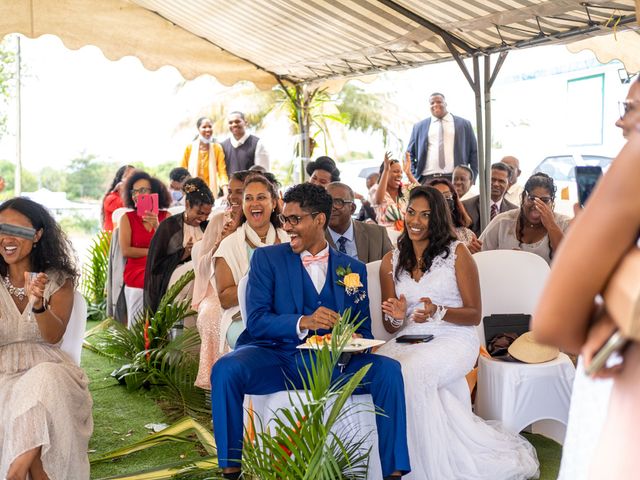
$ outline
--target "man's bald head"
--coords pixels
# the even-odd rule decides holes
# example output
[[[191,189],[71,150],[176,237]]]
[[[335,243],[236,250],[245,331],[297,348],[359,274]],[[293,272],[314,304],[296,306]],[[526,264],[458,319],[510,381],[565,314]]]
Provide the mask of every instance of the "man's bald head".
[[[521,173],[519,160],[513,156],[506,156],[501,159],[502,163],[509,165],[512,169],[512,174],[509,182],[509,186],[514,185],[517,181],[517,180]]]

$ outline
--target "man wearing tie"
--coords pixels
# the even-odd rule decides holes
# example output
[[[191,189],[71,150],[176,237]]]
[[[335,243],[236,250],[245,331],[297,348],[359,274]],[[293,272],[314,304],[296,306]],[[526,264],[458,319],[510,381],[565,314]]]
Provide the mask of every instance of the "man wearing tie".
[[[380,260],[392,247],[386,228],[379,225],[360,222],[352,218],[356,208],[354,203],[355,197],[353,190],[346,184],[338,182],[333,182],[326,187],[333,200],[333,205],[325,237],[330,246],[342,253],[358,259],[364,263]]]
[[[447,106],[444,95],[440,93],[434,93],[429,97],[431,116],[414,125],[408,145],[407,150],[410,154],[412,172],[419,182],[424,185],[434,178],[444,177],[451,181],[454,168],[458,165],[469,165],[476,179],[478,172],[477,149],[477,141],[470,122],[460,117],[454,116],[447,111]]]
[[[304,362],[315,352],[296,349],[309,334],[327,334],[347,307],[363,321],[357,332],[366,338],[372,338],[368,297],[360,301],[358,296],[348,294],[343,286],[338,285],[337,269],[348,267],[359,275],[365,292],[367,287],[366,270],[364,264],[331,248],[324,236],[332,207],[332,198],[323,187],[303,182],[285,193],[283,212],[280,217],[284,229],[291,237],[290,243],[255,249],[251,260],[246,294],[247,302],[246,328],[237,341],[236,350],[225,355],[213,365],[211,376],[212,415],[219,463],[226,478],[239,479],[243,429],[243,402],[245,394],[269,394],[286,389],[291,381],[297,389],[302,387],[300,372],[304,372]],[[371,394],[375,405],[383,410],[385,415],[376,415],[382,471],[385,478],[398,478],[410,470],[406,436],[406,418],[403,379],[399,363],[389,358],[367,353],[352,356],[344,371],[346,375],[353,374],[365,365],[372,364],[356,392]]]
[[[509,187],[509,180],[513,171],[510,166],[501,162],[491,165],[491,198],[489,208],[491,221],[499,213],[518,208],[518,206],[510,202],[504,197]],[[480,221],[480,196],[478,195],[462,202],[465,209],[473,221],[469,227],[479,238],[482,231]]]

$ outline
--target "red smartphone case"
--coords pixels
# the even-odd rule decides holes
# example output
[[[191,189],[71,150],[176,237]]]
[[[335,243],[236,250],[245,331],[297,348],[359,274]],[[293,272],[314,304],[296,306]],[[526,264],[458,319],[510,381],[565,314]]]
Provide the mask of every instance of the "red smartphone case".
[[[138,216],[144,216],[146,212],[152,212],[157,215],[159,211],[158,202],[158,193],[152,193],[150,194],[143,194],[139,195],[137,199],[136,206]]]

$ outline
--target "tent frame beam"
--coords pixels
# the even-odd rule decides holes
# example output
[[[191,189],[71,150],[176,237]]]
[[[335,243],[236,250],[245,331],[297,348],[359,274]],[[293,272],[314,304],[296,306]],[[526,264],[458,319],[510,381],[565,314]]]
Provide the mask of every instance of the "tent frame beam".
[[[378,0],[379,2],[410,20],[416,23],[441,37],[444,41],[457,46],[466,52],[467,54],[472,55],[477,52],[477,48],[471,46],[462,40],[421,16],[391,0]]]

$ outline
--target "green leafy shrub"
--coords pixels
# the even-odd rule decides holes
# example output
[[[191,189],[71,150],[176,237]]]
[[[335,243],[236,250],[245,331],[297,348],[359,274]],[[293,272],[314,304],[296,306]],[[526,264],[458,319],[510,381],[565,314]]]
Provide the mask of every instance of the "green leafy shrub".
[[[87,303],[88,311],[88,321],[103,321],[106,317],[106,291],[108,271],[109,253],[112,233],[107,231],[100,231],[93,240],[88,252],[88,257],[82,268],[81,289]]]

